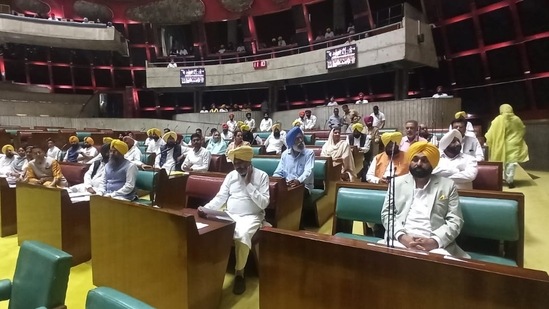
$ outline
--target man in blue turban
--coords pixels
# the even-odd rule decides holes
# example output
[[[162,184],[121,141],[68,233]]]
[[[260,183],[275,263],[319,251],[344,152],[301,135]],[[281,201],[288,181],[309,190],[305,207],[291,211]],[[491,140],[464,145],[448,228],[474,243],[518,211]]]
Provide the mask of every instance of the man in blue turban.
[[[303,203],[302,218],[301,224],[303,227],[304,218],[310,217],[314,216],[313,207],[310,195],[311,190],[314,188],[314,175],[313,171],[315,162],[315,156],[312,150],[305,148],[304,138],[302,130],[298,127],[293,127],[286,135],[286,142],[289,148],[282,153],[281,158],[273,176],[285,178],[289,187],[295,187],[302,184],[305,186]]]

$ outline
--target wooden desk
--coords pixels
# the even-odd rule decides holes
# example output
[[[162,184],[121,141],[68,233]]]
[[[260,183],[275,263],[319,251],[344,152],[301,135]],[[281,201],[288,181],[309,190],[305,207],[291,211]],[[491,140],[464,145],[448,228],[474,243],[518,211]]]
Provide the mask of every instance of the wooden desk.
[[[416,253],[405,249],[393,249],[380,245],[309,232],[296,232],[266,228],[261,230],[260,285],[260,305],[261,309],[281,308],[465,308],[547,308],[547,295],[549,291],[549,276],[545,272],[467,260],[463,261],[445,258],[441,255]]]
[[[17,216],[18,241],[19,245],[26,240],[38,240],[62,250],[72,255],[74,266],[91,259],[89,202],[72,203],[66,190],[22,183],[18,183],[16,190]]]
[[[173,176],[168,176],[165,169],[160,169],[157,173],[157,182],[154,189],[155,192],[154,197],[154,203],[164,209],[181,210],[186,207],[186,194],[185,190],[188,177],[188,174]]]
[[[11,235],[17,234],[17,224],[16,207],[15,188],[10,188],[5,178],[0,178],[0,237],[5,237]]]
[[[217,308],[220,304],[223,283],[229,256],[233,242],[234,224],[205,220],[197,217],[195,209],[184,209],[180,211],[153,208],[119,200],[96,196],[91,196],[91,222],[93,283],[97,286],[108,286],[129,294],[159,309],[188,308]],[[197,230],[195,220],[209,225]]]

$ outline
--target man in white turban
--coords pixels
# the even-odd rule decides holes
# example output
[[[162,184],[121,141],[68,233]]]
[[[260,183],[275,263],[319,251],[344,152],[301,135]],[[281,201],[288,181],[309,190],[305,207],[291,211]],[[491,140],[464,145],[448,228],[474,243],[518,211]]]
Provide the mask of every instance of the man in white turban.
[[[233,287],[233,294],[240,295],[246,290],[244,275],[244,270],[250,250],[252,247],[252,238],[256,231],[263,226],[265,218],[265,208],[268,206],[270,197],[269,190],[269,176],[263,171],[253,167],[251,163],[253,155],[253,149],[249,146],[245,145],[231,150],[227,153],[234,166],[234,170],[226,176],[217,195],[208,203],[202,207],[198,207],[199,215],[203,216],[207,216],[210,210],[219,211],[226,203],[226,213],[230,218],[236,222],[234,234],[236,263],[235,264],[235,279]]]
[[[476,177],[478,172],[477,161],[473,156],[461,153],[461,144],[462,138],[461,134],[458,130],[454,129],[445,134],[439,142],[439,150],[441,154],[438,166],[433,170],[433,174],[441,176],[453,180],[458,189],[473,189],[472,182]]]

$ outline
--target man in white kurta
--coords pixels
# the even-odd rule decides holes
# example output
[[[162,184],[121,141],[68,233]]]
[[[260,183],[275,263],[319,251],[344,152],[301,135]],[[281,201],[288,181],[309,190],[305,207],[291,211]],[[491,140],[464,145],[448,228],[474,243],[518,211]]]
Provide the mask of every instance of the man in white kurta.
[[[232,113],[229,114],[229,119],[226,123],[230,132],[234,132],[237,127],[237,123],[234,119],[234,114]]]
[[[304,129],[307,130],[313,130],[316,126],[317,117],[314,115],[312,115],[311,110],[306,110],[305,112],[304,125]]]
[[[233,134],[230,130],[229,132],[229,127],[227,124],[223,124],[222,127],[222,131],[220,134],[221,138],[226,141],[229,141],[233,139]]]
[[[251,113],[246,113],[246,118],[243,123],[249,127],[251,132],[254,132],[256,128],[255,120],[251,118]]]
[[[135,145],[135,141],[132,137],[127,136],[123,138],[123,140],[128,146],[129,150],[128,151],[124,156],[125,159],[129,161],[135,165],[139,168],[140,167],[144,164],[141,160],[141,154],[142,156],[141,150]]]
[[[12,145],[8,144],[2,147],[2,155],[0,158],[0,176],[6,176],[12,172],[12,163],[14,162],[15,158],[14,152],[15,152],[14,148]]]
[[[465,189],[472,190],[473,188],[472,182],[476,178],[478,171],[477,162],[475,158],[469,155],[461,153],[461,142],[462,138],[461,133],[457,130],[452,130],[443,136],[439,143],[439,150],[441,154],[440,160],[438,166],[433,170],[433,174],[441,176],[453,180],[458,189]]]
[[[83,183],[72,186],[69,189],[70,192],[79,193],[84,193],[95,194],[101,187],[104,180],[105,170],[105,166],[109,160],[110,144],[103,144],[100,151],[101,155],[101,160],[94,161],[90,166],[84,175],[84,179]]]
[[[461,153],[466,154],[473,156],[478,161],[476,162],[484,161],[484,154],[481,146],[476,136],[472,133],[466,131],[466,119],[454,119],[451,124],[453,129],[457,129],[461,133],[462,137],[461,145],[462,145]]]
[[[87,163],[100,153],[97,150],[93,145],[94,145],[94,141],[91,137],[87,137],[85,138],[84,139],[84,146],[77,152],[79,152],[77,160],[78,160],[78,163],[85,164],[89,164]]]
[[[57,147],[52,139],[48,139],[47,141],[47,145],[48,147],[46,155],[51,158],[57,160],[61,159],[59,157],[61,150]]]
[[[148,137],[145,142],[146,147],[147,145],[146,153],[154,153],[159,154],[161,149],[161,148],[165,143],[163,139],[161,139],[161,131],[157,128],[152,128],[147,131],[147,133]]]
[[[260,125],[260,131],[265,132],[271,131],[273,124],[273,122],[271,118],[269,118],[269,114],[268,113],[264,113],[264,118],[261,120]]]
[[[249,252],[252,246],[252,238],[256,231],[264,224],[265,210],[269,203],[269,178],[266,173],[252,166],[251,162],[253,155],[253,149],[249,146],[242,146],[232,150],[227,154],[233,163],[235,170],[229,173],[226,177],[217,195],[207,204],[203,207],[219,211],[226,202],[227,207],[226,212],[236,223],[234,235],[236,260],[235,271],[235,282],[233,288],[233,293],[237,294],[241,294],[245,291],[244,270]]]
[[[192,150],[187,151],[185,159],[182,165],[182,170],[187,171],[191,171],[204,172],[208,171],[211,157],[211,153],[202,146],[202,140],[200,135],[195,133],[191,137]]]

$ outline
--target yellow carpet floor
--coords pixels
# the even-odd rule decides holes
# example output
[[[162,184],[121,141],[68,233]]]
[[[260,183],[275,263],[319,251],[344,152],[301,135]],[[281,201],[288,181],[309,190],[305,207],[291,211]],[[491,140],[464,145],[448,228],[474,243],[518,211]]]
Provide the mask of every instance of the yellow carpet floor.
[[[549,208],[546,204],[549,199],[549,191],[546,186],[549,182],[549,172],[525,171],[518,167],[515,183],[517,187],[510,190],[504,187],[505,191],[523,192],[525,196],[525,267],[549,272],[549,239],[546,232],[549,221]],[[87,262],[72,268],[67,295],[66,304],[69,309],[76,309],[85,308],[85,300],[87,291],[93,288],[91,262]],[[257,276],[253,275],[247,276],[247,290],[243,295],[237,296],[233,295],[231,291],[233,275],[227,272],[223,288],[222,302],[220,308],[259,308],[259,289]],[[12,278],[18,252],[17,235],[0,238],[0,279]],[[330,235],[331,231],[332,220],[329,221],[316,231]],[[355,224],[354,233],[362,231],[361,225]],[[7,309],[7,302],[0,302],[0,309]]]

